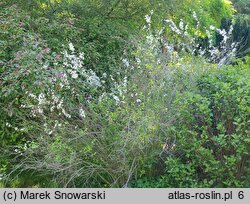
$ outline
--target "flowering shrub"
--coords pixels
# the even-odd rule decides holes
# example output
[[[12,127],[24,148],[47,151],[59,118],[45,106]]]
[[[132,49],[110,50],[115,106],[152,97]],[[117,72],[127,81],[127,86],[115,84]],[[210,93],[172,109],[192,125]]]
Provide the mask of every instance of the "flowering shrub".
[[[177,50],[187,52],[193,55],[197,55],[201,57],[206,57],[210,62],[218,64],[218,66],[222,66],[230,63],[234,59],[237,49],[239,42],[233,42],[232,37],[233,29],[233,25],[231,25],[228,31],[224,29],[219,29],[212,25],[210,25],[208,29],[206,28],[201,28],[200,25],[199,19],[197,16],[196,12],[193,12],[193,17],[196,23],[196,29],[194,33],[190,28],[189,23],[184,23],[183,19],[180,19],[178,26],[172,19],[164,19],[163,21],[166,23],[175,37],[175,39],[169,39],[173,41],[172,44],[165,41],[163,45],[168,52],[167,55],[173,55],[173,53],[177,53],[175,50],[175,46],[179,48]],[[200,39],[204,38],[204,34],[202,34],[200,30],[205,30],[206,40],[208,45],[204,47],[204,43],[199,43]],[[217,46],[214,40],[214,34],[221,36],[221,40]],[[159,33],[156,38],[160,39],[162,33],[166,26],[165,25]]]
[[[216,29],[224,37],[219,47],[212,46],[212,35],[207,30],[210,40],[208,50],[202,50],[194,39],[190,44],[180,44],[192,54],[191,64],[187,57],[183,58],[182,52],[178,53],[167,44],[168,53],[166,58],[160,54],[160,34],[152,35],[148,29],[148,36],[138,51],[137,56],[141,56],[137,60],[138,67],[143,69],[138,74],[145,77],[141,80],[135,77],[139,85],[144,82],[142,90],[144,96],[151,106],[147,106],[143,99],[145,109],[154,110],[155,115],[158,111],[151,105],[156,103],[161,112],[155,120],[159,121],[157,135],[159,140],[151,145],[156,144],[155,152],[151,151],[151,155],[157,152],[157,144],[162,143],[162,151],[158,150],[159,159],[144,161],[138,168],[138,173],[130,184],[135,187],[239,187],[248,186],[249,163],[245,160],[249,157],[248,147],[249,143],[247,136],[249,134],[248,125],[249,115],[246,110],[249,105],[247,95],[249,77],[248,72],[248,64],[240,63],[239,67],[225,66],[225,59],[235,52],[234,47],[236,43],[227,48],[232,29],[227,34],[225,30]],[[169,19],[170,27],[177,35],[187,32],[183,22],[178,26]],[[210,61],[217,62],[218,67],[206,63],[201,59],[197,64],[195,58],[196,51],[201,58],[208,51]],[[214,52],[218,49],[222,50],[218,56]],[[150,25],[150,15],[145,18]],[[154,96],[162,96],[162,98],[157,97],[154,101]],[[212,25],[210,30],[216,30]],[[157,172],[151,170],[157,168]]]
[[[108,141],[112,144],[113,138],[100,136],[103,130],[102,123],[110,119],[109,117],[102,122],[99,115],[108,113],[106,108],[100,109],[101,105],[94,104],[106,104],[108,109],[113,106],[117,106],[123,103],[124,95],[126,91],[127,81],[126,76],[122,82],[116,82],[110,74],[113,85],[107,88],[105,79],[109,76],[104,74],[100,77],[92,70],[84,68],[84,53],[78,55],[72,43],[70,43],[69,48],[58,54],[53,52],[47,47],[46,43],[37,36],[27,36],[24,41],[24,45],[18,53],[16,59],[4,64],[4,67],[10,71],[3,73],[1,105],[4,111],[2,116],[3,122],[3,138],[9,146],[8,148],[2,146],[4,149],[3,159],[7,157],[12,158],[11,163],[9,160],[0,172],[11,172],[3,175],[6,180],[9,177],[17,179],[16,174],[26,179],[15,185],[28,185],[23,183],[28,181],[25,175],[28,171],[36,172],[38,176],[38,180],[33,182],[40,183],[39,178],[45,175],[52,176],[57,173],[59,178],[54,178],[57,185],[69,186],[85,178],[89,185],[117,185],[114,180],[123,173],[126,178],[127,169],[126,165],[127,161],[120,161],[106,156],[110,154],[116,154],[120,145],[110,150],[108,154],[102,154],[106,147],[104,144]],[[65,175],[72,179],[61,180]],[[8,179],[7,184],[16,182]],[[12,101],[16,102],[8,104],[6,101]],[[49,185],[54,185],[54,184],[48,181]],[[82,182],[77,185],[84,186]],[[5,139],[12,137],[10,141]],[[106,166],[108,162],[111,166]],[[77,168],[79,172],[74,172]],[[121,152],[122,156],[125,152]],[[24,172],[23,176],[20,172]]]
[[[209,29],[202,29],[198,15],[193,11],[193,18],[197,25],[195,29],[183,20],[164,19],[162,30],[155,29],[152,20],[155,12],[151,11],[145,18],[147,24],[140,35],[133,36],[129,44],[133,46],[124,50],[113,51],[121,45],[116,45],[119,40],[111,35],[110,30],[96,31],[101,25],[91,25],[77,46],[72,43],[66,43],[71,39],[64,39],[65,35],[56,32],[55,38],[45,39],[51,35],[46,31],[57,32],[54,26],[47,28],[48,18],[39,18],[33,22],[37,32],[27,32],[30,25],[21,22],[20,29],[12,27],[17,33],[19,45],[15,46],[6,40],[10,45],[11,55],[4,51],[0,53],[5,58],[1,61],[0,96],[1,118],[0,128],[1,149],[0,162],[0,175],[1,185],[9,187],[127,187],[131,186],[142,187],[246,187],[249,179],[248,146],[249,95],[248,72],[249,62],[245,59],[246,64],[240,61],[234,66],[225,66],[233,57],[237,43],[231,42],[232,26],[228,30],[218,29],[211,25]],[[70,16],[69,22],[72,32],[68,35],[77,39],[81,32],[74,32],[74,25],[80,22],[70,13],[61,12],[58,16]],[[213,38],[216,33],[223,38],[217,47]],[[96,43],[90,41],[98,39],[99,46],[105,49],[100,52],[95,49]],[[101,44],[109,39],[106,34],[112,37],[113,43]],[[198,43],[207,36],[207,45]],[[99,53],[103,54],[101,62],[93,59],[100,58]],[[92,38],[85,44],[81,44],[84,40]],[[39,29],[39,23],[45,26]],[[30,175],[36,175],[35,180]],[[171,37],[162,39],[167,35]]]

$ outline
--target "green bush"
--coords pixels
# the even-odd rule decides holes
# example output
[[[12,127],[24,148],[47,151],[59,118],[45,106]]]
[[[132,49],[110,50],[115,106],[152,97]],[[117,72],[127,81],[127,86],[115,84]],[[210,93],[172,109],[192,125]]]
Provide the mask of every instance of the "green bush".
[[[169,137],[174,137],[175,144],[168,144],[169,149],[166,146],[165,165],[165,172],[156,179],[147,179],[147,176],[137,181],[135,186],[142,187],[249,187],[249,173],[250,169],[249,162],[249,131],[250,97],[249,92],[250,88],[249,79],[249,64],[241,64],[235,67],[229,66],[219,69],[212,69],[207,73],[202,75],[196,79],[196,91],[186,91],[180,94],[176,101],[174,106],[180,111],[175,115],[176,119],[172,126],[167,130]]]

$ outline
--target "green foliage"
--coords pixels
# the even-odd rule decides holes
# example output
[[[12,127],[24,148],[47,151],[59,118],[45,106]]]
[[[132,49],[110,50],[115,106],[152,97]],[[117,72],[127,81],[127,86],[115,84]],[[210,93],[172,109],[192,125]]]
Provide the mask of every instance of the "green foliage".
[[[244,14],[250,14],[250,9],[249,11],[250,5],[250,4],[248,0],[232,0],[233,3],[235,8],[236,8],[237,12]]]
[[[189,24],[190,28],[194,31],[197,27],[197,23],[193,16],[194,11],[197,15],[200,26],[200,31],[204,35],[206,34],[204,28],[208,28],[211,25],[218,27],[220,26],[221,20],[223,18],[231,19],[234,12],[234,9],[230,1],[218,0],[205,0],[201,1],[197,0],[186,0],[182,1],[168,0],[155,0],[151,9],[157,11],[154,18],[156,20],[156,24],[162,21],[159,20],[168,18],[173,19],[175,23],[179,23],[180,19],[182,19]],[[157,26],[163,26],[161,24]],[[171,35],[168,36],[171,37]]]
[[[15,50],[21,46],[22,42],[22,37],[25,33],[24,23],[20,20],[23,19],[25,22],[25,15],[21,12],[17,11],[16,6],[9,7],[11,8],[1,10],[1,14],[0,31],[1,29],[0,36],[0,44],[1,48],[0,55],[0,62],[2,67],[2,63],[7,61],[13,58],[15,54]],[[0,71],[2,71],[1,68]]]
[[[157,32],[157,28],[165,28],[161,22],[163,18],[172,18],[177,26],[183,18],[190,26],[190,39],[196,35],[204,37],[206,31],[202,28],[212,24],[219,26],[222,18],[232,18],[233,9],[229,2],[220,0],[206,1],[161,1],[139,0],[135,1],[105,0],[44,0],[14,1],[10,0],[0,3],[0,47],[0,140],[0,187],[184,187],[249,187],[249,179],[249,58],[235,61],[235,65],[218,69],[216,65],[208,63],[200,57],[178,49],[164,53],[161,48],[163,32]],[[182,37],[171,34],[167,28],[167,43],[185,43]],[[148,22],[148,27],[141,29],[148,17],[153,9],[152,22]],[[194,10],[198,17],[201,27],[197,28],[197,21],[192,17]],[[238,30],[243,30],[241,23]]]
[[[248,159],[249,157],[249,120],[250,106],[249,89],[249,65],[242,64],[234,67],[230,66],[217,70],[212,69],[206,74],[201,75],[197,80],[197,91],[181,93],[175,102],[175,105],[179,111],[175,116],[176,120],[168,131],[169,136],[174,137],[176,142],[166,157],[164,174],[160,175],[158,180],[151,181],[143,178],[136,182],[136,186],[141,187],[153,187],[156,182],[158,187],[245,187],[249,186],[249,178],[248,173],[250,168]]]

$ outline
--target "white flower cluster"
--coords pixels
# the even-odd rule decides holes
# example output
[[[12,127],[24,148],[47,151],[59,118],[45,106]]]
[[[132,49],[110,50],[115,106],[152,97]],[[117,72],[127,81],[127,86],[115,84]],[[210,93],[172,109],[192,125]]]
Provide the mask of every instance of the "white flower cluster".
[[[43,127],[44,125],[44,128],[45,132],[49,135],[51,135],[56,132],[57,128],[58,128],[62,127],[62,123],[60,123],[57,119],[56,121],[55,119],[54,124],[50,125],[50,126],[49,128],[47,123],[44,123]]]
[[[55,110],[59,111],[59,115],[63,114],[65,117],[70,118],[71,118],[71,115],[66,112],[64,106],[64,99],[61,97],[56,95],[54,91],[55,90],[50,89],[49,88],[48,93],[41,93],[37,95],[27,92],[25,93],[36,103],[22,104],[21,107],[23,108],[27,108],[31,110],[31,116],[34,117],[40,116],[44,115],[44,111],[50,110],[50,112],[54,112]]]
[[[85,112],[83,108],[80,108],[79,110],[79,114],[81,118],[85,118],[86,116]]]
[[[113,83],[112,82],[111,92],[107,93],[108,92],[104,92],[99,98],[99,101],[101,101],[109,99],[113,99],[115,101],[116,105],[119,105],[125,103],[125,95],[127,92],[127,88],[128,82],[127,77],[126,75],[120,83],[116,82],[112,75],[110,75],[110,78]]]
[[[150,15],[145,15],[145,19],[147,24],[150,25],[151,25],[151,19],[153,14],[153,10],[151,10],[150,13]]]
[[[122,61],[125,66],[125,67],[129,68],[130,66],[129,60],[127,58],[123,58]]]
[[[73,79],[74,79],[78,78],[79,70],[81,70],[83,67],[84,54],[82,53],[81,52],[79,56],[76,56],[74,53],[75,49],[72,43],[71,44],[70,42],[69,47],[71,53],[67,53],[69,52],[65,50],[63,53],[64,55],[64,59],[63,64],[67,69],[66,71],[70,74]]]
[[[73,100],[75,98],[77,102],[79,98],[85,99],[88,104],[93,98],[90,91],[91,89],[95,90],[106,83],[107,75],[105,72],[100,79],[94,71],[86,69],[83,62],[84,58],[84,53],[77,54],[72,43],[70,43],[68,50],[63,51],[62,60],[62,65],[56,57],[52,67],[48,62],[44,62],[40,71],[42,76],[48,76],[45,81],[40,80],[34,83],[46,85],[48,88],[42,89],[41,93],[35,93],[32,91],[26,91],[26,100],[22,102],[21,108],[29,110],[32,118],[33,117],[46,119],[51,114],[60,116],[62,119],[62,116],[68,119],[79,116],[83,120],[86,116],[85,110],[83,108],[82,102],[74,105],[79,108],[68,107],[66,101],[67,97]],[[118,83],[110,76],[114,83],[111,94],[104,92],[100,98],[108,96],[116,101],[118,105],[124,98],[123,94],[126,90],[127,79],[125,76],[123,83]],[[54,120],[55,124],[45,124],[44,130],[48,135],[52,135],[62,124]],[[128,60],[123,62],[129,66]]]
[[[69,51],[65,51],[63,52],[64,58],[62,59],[64,59],[63,63],[65,71],[69,74],[72,79],[76,79],[80,77],[81,77],[81,81],[85,79],[85,83],[90,86],[93,87],[101,87],[101,84],[100,79],[93,70],[86,70],[83,63],[84,57],[84,53],[80,53],[78,57],[75,53],[75,49],[72,43],[70,43],[69,46],[70,53],[67,52]]]
[[[122,82],[121,83],[117,83],[113,78],[111,75],[111,78],[113,82],[113,86],[110,94],[109,94],[115,101],[117,105],[121,103],[124,103],[125,95],[125,94],[127,91],[127,78],[126,76],[124,77]]]
[[[199,28],[200,26],[200,22],[195,11],[193,11],[193,18],[195,19],[196,23],[196,30],[195,35],[198,35]]]
[[[36,146],[34,141],[30,141],[28,139],[25,143],[19,144],[16,146],[14,146],[14,150],[15,154],[22,156],[29,148],[34,148]]]
[[[209,35],[209,31],[207,31],[208,36],[209,40],[209,48],[208,52],[210,53],[210,57],[211,61],[216,63],[220,66],[224,65],[230,62],[233,57],[234,57],[237,50],[238,44],[239,43],[233,42],[232,43],[232,39],[233,25],[231,25],[229,30],[227,31],[224,29],[216,29],[215,27],[211,26],[210,27],[211,30],[216,30],[217,33],[222,36],[222,40],[219,45],[220,46],[214,46],[212,42],[212,37],[213,36]]]
[[[102,86],[100,80],[100,79],[96,74],[94,71],[90,70],[90,71],[86,73],[87,79],[88,84],[92,87],[100,87]]]
[[[169,26],[173,32],[178,33],[176,34],[181,35],[182,34],[181,29],[182,27],[183,29],[183,22],[181,21],[179,26],[181,27],[179,29],[174,22],[173,23],[172,19],[165,19],[164,21],[167,23],[169,23]]]
[[[220,66],[230,62],[230,59],[234,56],[237,49],[238,43],[232,42],[232,39],[233,25],[231,25],[229,31],[227,31],[224,29],[216,29],[216,27],[212,25],[208,28],[211,30],[206,30],[209,45],[208,48],[202,48],[201,44],[196,43],[196,38],[190,37],[189,33],[188,32],[189,26],[188,24],[184,25],[183,20],[181,19],[178,26],[170,19],[165,19],[165,22],[169,23],[169,26],[173,32],[183,37],[186,37],[186,40],[183,38],[183,42],[179,44],[181,50],[187,50],[192,54],[198,54],[199,56],[203,56],[208,54],[209,52],[209,57],[210,61],[216,63]],[[219,46],[214,46],[212,32],[217,32],[223,38]],[[195,19],[196,23],[196,28],[195,35],[198,39],[198,30],[199,32],[200,23],[196,13],[194,11],[193,13],[193,18]],[[171,57],[174,51],[173,46],[169,45],[165,45],[168,49],[168,53]]]
[[[11,128],[12,128],[16,131],[20,131],[21,132],[25,131],[25,128],[19,128],[10,124],[11,123],[7,122],[5,124],[6,127]]]

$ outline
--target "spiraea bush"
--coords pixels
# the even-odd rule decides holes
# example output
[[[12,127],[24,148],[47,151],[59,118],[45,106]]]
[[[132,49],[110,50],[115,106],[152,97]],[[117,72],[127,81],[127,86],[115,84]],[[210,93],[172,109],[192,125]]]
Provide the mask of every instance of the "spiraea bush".
[[[104,94],[106,100],[110,99],[114,107],[120,96],[115,95],[120,92],[120,85],[116,82],[112,93],[105,93],[105,80],[101,80],[93,70],[86,70],[83,64],[84,53],[77,54],[73,45],[69,43],[69,48],[58,54],[53,53],[39,37],[29,36],[26,40],[27,42],[17,54],[14,63],[11,61],[4,64],[4,69],[9,70],[3,73],[3,77],[1,93],[1,101],[3,113],[1,119],[6,122],[2,124],[2,132],[3,142],[1,148],[3,153],[1,157],[5,163],[3,169],[10,172],[7,176],[7,180],[11,181],[12,177],[16,182],[10,182],[15,185],[30,185],[39,181],[29,181],[26,176],[27,175],[36,173],[37,178],[47,175],[50,180],[55,180],[56,185],[65,186],[69,186],[76,182],[75,186],[84,185],[87,180],[91,180],[87,184],[92,185],[93,180],[98,179],[94,185],[110,185],[117,182],[112,174],[120,174],[124,170],[122,164],[116,164],[118,169],[113,167],[113,162],[109,162],[109,154],[118,149],[114,148],[106,149],[108,144],[112,146],[113,138],[111,142],[108,138],[98,136],[102,134],[102,112],[95,112],[94,104],[92,109],[92,105]],[[79,179],[83,182],[78,185],[75,178]],[[44,181],[45,185],[54,185],[53,183]],[[119,163],[120,159],[112,159]],[[7,161],[11,158],[11,163]],[[106,140],[110,141],[105,144]],[[19,178],[24,178],[19,181]]]
[[[150,91],[163,98],[154,98],[150,95],[149,104],[158,104],[158,108],[162,109],[157,121],[158,126],[162,133],[157,132],[159,141],[162,142],[162,150],[154,160],[148,160],[139,172],[143,172],[136,177],[131,183],[132,186],[141,187],[244,187],[249,186],[249,112],[249,58],[245,59],[244,63],[239,61],[235,66],[224,65],[221,60],[228,55],[217,56],[217,65],[202,61],[200,57],[183,58],[173,51],[171,58],[157,66],[159,70],[154,72],[159,74],[157,78],[149,68],[147,74],[147,78],[151,78],[151,84],[158,85],[151,90],[149,85],[143,84],[147,92]],[[151,59],[151,66],[156,65],[160,55],[155,55],[156,59],[150,55],[151,58],[146,57],[146,61],[143,62],[146,68],[150,67],[148,59]],[[150,46],[143,51],[143,56],[147,56],[147,51],[152,54],[155,46]],[[217,48],[210,45],[210,50],[206,50],[212,54]],[[174,32],[180,31],[178,27],[172,23]],[[229,40],[228,35],[224,35],[225,41]],[[221,54],[228,49],[228,45],[223,48],[225,50]],[[197,48],[192,45],[190,51]],[[201,56],[203,56],[203,51],[199,49]],[[151,43],[154,38],[151,34]],[[157,70],[155,66],[151,70]],[[161,105],[158,101],[164,101]],[[214,58],[208,58],[209,61]]]

